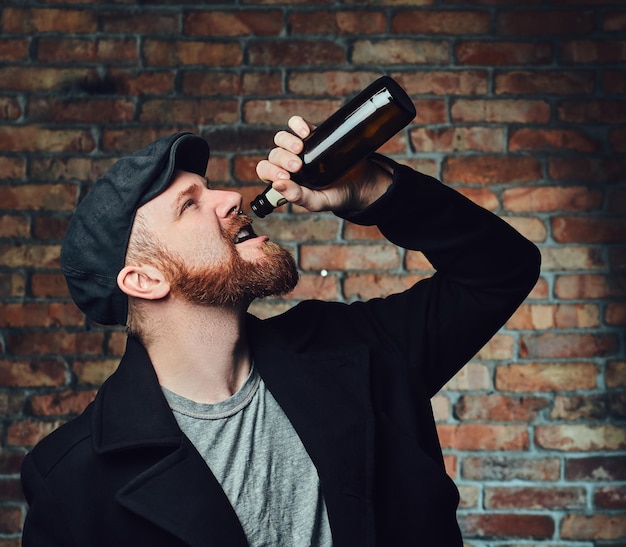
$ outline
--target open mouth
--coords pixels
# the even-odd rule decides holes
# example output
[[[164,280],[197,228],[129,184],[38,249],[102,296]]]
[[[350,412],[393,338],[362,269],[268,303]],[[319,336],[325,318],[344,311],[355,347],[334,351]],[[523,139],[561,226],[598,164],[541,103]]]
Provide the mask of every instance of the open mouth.
[[[253,238],[258,237],[250,225],[246,225],[239,230],[234,239],[234,244],[238,244]]]

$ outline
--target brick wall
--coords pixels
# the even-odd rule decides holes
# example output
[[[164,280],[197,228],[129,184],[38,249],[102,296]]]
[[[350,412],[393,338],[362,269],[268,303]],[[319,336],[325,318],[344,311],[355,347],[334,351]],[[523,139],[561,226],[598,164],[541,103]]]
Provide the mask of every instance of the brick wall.
[[[462,494],[460,518],[468,546],[626,546],[626,359],[624,353],[625,300],[626,118],[626,8],[622,1],[594,0],[399,0],[183,2],[114,0],[40,1],[4,0],[0,14],[0,346],[0,547],[17,546],[25,510],[18,479],[20,460],[31,445],[86,406],[105,377],[114,370],[124,346],[124,333],[88,324],[70,301],[58,266],[61,239],[75,203],[118,156],[178,129],[204,134],[214,146],[208,173],[216,186],[240,186],[247,203],[259,190],[253,166],[269,150],[273,133],[294,111],[318,122],[382,72],[395,76],[413,97],[419,114],[413,124],[382,151],[446,182],[512,224],[541,247],[544,265],[541,279],[521,309],[434,401],[447,466]],[[431,273],[430,266],[420,253],[405,252],[387,244],[376,230],[351,226],[328,214],[303,215],[296,208],[275,213],[257,225],[295,250],[303,273],[301,284],[287,300],[256,303],[253,311],[266,317],[308,297],[347,300],[394,292]]]

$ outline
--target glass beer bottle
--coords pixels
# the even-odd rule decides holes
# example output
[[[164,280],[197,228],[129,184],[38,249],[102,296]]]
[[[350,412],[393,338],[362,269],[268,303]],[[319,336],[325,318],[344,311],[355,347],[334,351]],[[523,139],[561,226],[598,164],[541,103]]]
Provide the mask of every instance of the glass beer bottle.
[[[299,155],[303,163],[300,170],[291,174],[291,179],[303,186],[315,189],[320,189],[328,186],[376,150],[407,125],[416,116],[416,110],[411,100],[398,83],[388,76],[382,76],[344,105],[316,128],[304,140],[304,149]],[[258,217],[263,217],[287,201],[270,185],[250,203],[252,210]]]

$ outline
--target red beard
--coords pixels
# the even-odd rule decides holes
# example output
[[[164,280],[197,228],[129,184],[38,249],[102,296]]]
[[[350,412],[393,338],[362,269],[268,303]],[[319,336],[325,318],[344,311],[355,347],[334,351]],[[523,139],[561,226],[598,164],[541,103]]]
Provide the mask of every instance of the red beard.
[[[159,256],[160,265],[170,283],[172,294],[179,295],[190,302],[204,305],[235,306],[241,304],[249,304],[252,300],[272,295],[281,295],[289,292],[297,285],[298,273],[294,259],[286,249],[275,243],[268,241],[262,245],[266,255],[257,261],[251,262],[244,260],[237,250],[234,241],[236,235],[242,227],[250,225],[251,219],[245,215],[237,215],[222,232],[223,241],[227,246],[230,255],[227,261],[219,264],[193,268],[186,265],[180,257],[164,253]]]

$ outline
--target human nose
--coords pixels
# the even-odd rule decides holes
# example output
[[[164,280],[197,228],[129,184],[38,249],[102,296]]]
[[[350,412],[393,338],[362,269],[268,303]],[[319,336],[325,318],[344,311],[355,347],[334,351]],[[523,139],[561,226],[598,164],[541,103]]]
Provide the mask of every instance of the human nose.
[[[221,194],[218,197],[218,204],[216,208],[218,216],[221,218],[226,218],[232,214],[241,210],[242,202],[242,195],[236,192],[230,191],[217,191]]]

